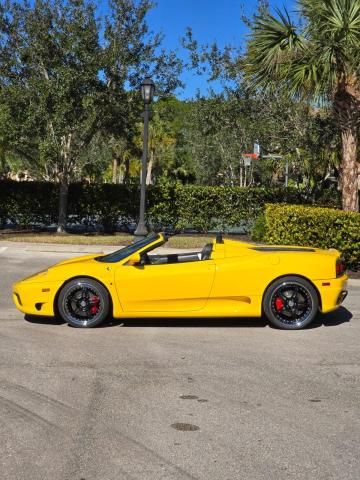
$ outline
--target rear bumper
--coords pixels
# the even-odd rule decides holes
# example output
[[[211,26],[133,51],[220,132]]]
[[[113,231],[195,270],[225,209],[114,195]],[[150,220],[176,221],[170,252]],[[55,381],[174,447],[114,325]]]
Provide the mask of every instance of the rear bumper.
[[[321,303],[320,308],[321,312],[326,313],[335,310],[345,299],[347,295],[347,285],[348,277],[344,275],[338,278],[329,280],[319,280],[314,282],[320,294],[321,298]]]

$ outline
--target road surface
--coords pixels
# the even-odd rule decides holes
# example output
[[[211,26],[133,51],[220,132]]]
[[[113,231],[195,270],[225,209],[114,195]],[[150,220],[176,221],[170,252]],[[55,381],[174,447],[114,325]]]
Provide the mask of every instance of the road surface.
[[[19,247],[0,247],[0,478],[8,480],[259,480],[301,479],[305,480],[360,479],[360,282],[353,284],[343,308],[334,313],[320,317],[312,327],[302,331],[282,331],[271,328],[262,320],[231,319],[203,320],[139,320],[113,321],[98,329],[80,331],[53,319],[27,320],[13,306],[10,295],[12,282],[70,256],[66,253],[32,251]]]

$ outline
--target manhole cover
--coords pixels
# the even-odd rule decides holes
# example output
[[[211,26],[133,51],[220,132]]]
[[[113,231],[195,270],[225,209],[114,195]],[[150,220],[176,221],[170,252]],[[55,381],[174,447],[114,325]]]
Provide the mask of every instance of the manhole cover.
[[[181,399],[192,400],[198,399],[200,397],[193,395],[181,395],[180,397]]]
[[[200,429],[200,427],[196,425],[192,424],[184,423],[175,423],[171,425],[171,427],[179,431],[196,431]]]

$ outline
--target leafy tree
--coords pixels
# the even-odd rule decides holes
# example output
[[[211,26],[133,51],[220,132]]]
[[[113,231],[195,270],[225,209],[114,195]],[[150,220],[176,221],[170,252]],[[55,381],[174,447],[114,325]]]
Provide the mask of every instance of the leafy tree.
[[[179,100],[172,96],[168,96],[161,99],[154,104],[152,118],[150,124],[150,159],[148,167],[148,185],[153,180],[158,181],[167,180],[184,182],[189,177],[191,168],[183,150],[184,144],[184,132],[187,128],[191,128],[188,115],[189,109],[187,103]]]
[[[186,183],[193,178],[193,171],[191,162],[189,158],[185,136],[187,131],[193,127],[189,123],[189,114],[191,110],[190,102],[181,101],[171,95],[166,95],[155,102],[152,106],[151,120],[149,127],[149,157],[146,180],[148,185],[153,183],[170,182],[182,182]],[[142,142],[143,126],[142,122],[137,122],[137,134],[135,138],[135,145],[140,152],[142,146]]]
[[[242,153],[249,151],[250,145],[247,127],[248,120],[244,114],[243,109],[247,107],[244,103],[238,101],[234,95],[229,96],[213,94],[210,98],[198,97],[192,106],[189,123],[193,127],[187,131],[188,147],[194,159],[194,169],[198,183],[214,185],[221,184],[233,185],[238,183],[236,179]]]
[[[251,114],[252,123],[256,126],[256,137],[260,142],[263,154],[276,154],[282,156],[283,160],[262,159],[258,164],[262,171],[261,179],[268,179],[267,183],[272,183],[271,173],[272,171],[279,180],[284,181],[285,160],[290,164],[290,176],[294,179],[297,186],[305,187],[311,190],[328,175],[328,172],[338,165],[338,153],[339,149],[338,136],[332,117],[326,109],[317,108],[307,103],[294,100],[282,92],[273,92],[261,93],[257,92],[253,99],[253,106]]]
[[[331,117],[325,109],[315,108],[307,103],[296,101],[279,92],[267,93],[252,92],[244,80],[238,87],[221,94],[212,94],[207,97],[199,97],[190,104],[183,132],[185,137],[181,148],[187,151],[192,159],[192,167],[198,183],[207,184],[244,185],[245,177],[241,159],[242,153],[252,153],[255,140],[260,143],[263,154],[276,154],[284,159],[264,158],[254,164],[254,183],[262,184],[284,183],[285,159],[289,162],[291,175],[299,187],[307,187],[310,191],[325,178],[331,168],[336,165],[338,147],[336,131]]]
[[[151,0],[111,0],[109,4],[110,12],[105,24],[104,67],[103,76],[107,91],[107,110],[103,122],[103,129],[110,138],[112,149],[113,179],[119,165],[124,172],[123,181],[128,182],[131,158],[140,153],[139,130],[143,130],[139,123],[143,107],[139,94],[140,84],[144,77],[149,76],[153,77],[156,83],[156,94],[161,97],[170,93],[183,84],[179,79],[182,68],[182,63],[173,51],[168,52],[161,48],[163,38],[161,34],[150,32],[147,20],[147,14],[155,6]]]
[[[37,0],[33,6],[27,3],[6,2],[0,21],[1,37],[0,45],[1,59],[0,63],[1,103],[7,114],[5,118],[12,127],[11,131],[2,123],[3,131],[15,149],[30,152],[34,139],[37,144],[37,159],[44,169],[47,176],[60,184],[60,194],[58,231],[63,231],[66,223],[66,211],[69,182],[80,172],[78,161],[80,154],[90,143],[98,129],[102,99],[102,85],[98,75],[101,59],[97,25],[94,14],[94,5],[83,0],[69,0],[65,3],[55,0]]]
[[[248,45],[247,60],[247,71],[255,87],[267,90],[276,90],[280,87],[301,98],[318,101],[331,102],[341,135],[342,151],[341,171],[342,177],[342,203],[345,210],[359,210],[358,181],[358,151],[360,108],[360,79],[359,75],[360,55],[360,0],[298,0],[302,23],[297,26],[287,13],[278,11],[276,17],[264,10],[256,16],[252,26],[251,38]]]
[[[7,148],[26,159],[34,172],[58,183],[60,187],[59,218],[59,231],[63,231],[66,223],[67,200],[69,183],[75,179],[98,179],[108,162],[119,164],[125,159],[125,177],[128,176],[130,156],[123,153],[136,151],[134,144],[137,123],[141,113],[142,105],[138,88],[141,80],[147,73],[154,76],[160,94],[167,93],[180,85],[179,78],[181,63],[174,53],[161,50],[162,35],[150,33],[146,20],[146,15],[153,5],[150,0],[110,0],[109,5],[109,17],[98,22],[95,18],[95,6],[91,0],[37,0],[34,4],[8,0],[0,6],[0,136]]]

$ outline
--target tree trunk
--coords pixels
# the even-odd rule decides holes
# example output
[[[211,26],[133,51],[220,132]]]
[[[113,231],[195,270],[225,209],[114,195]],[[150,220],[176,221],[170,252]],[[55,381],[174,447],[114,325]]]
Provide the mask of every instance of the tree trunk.
[[[113,158],[112,171],[112,183],[115,184],[117,183],[117,175],[118,165],[118,161],[116,157]]]
[[[355,211],[359,211],[359,196],[358,173],[357,157],[358,137],[351,128],[347,131],[344,130],[341,132],[342,148],[341,178],[342,182],[342,206],[344,210]]]
[[[67,216],[68,194],[69,186],[66,178],[62,177],[60,181],[59,210],[58,221],[58,225],[57,232],[60,233],[64,233],[65,231]]]
[[[128,184],[129,183],[130,175],[130,160],[129,158],[125,158],[124,163],[125,170],[124,171],[123,182],[124,184]]]
[[[147,172],[146,181],[146,185],[151,185],[152,183],[152,170],[154,162],[154,150],[151,149],[150,154],[150,159],[147,166]]]
[[[67,217],[68,194],[69,186],[69,174],[71,162],[70,153],[71,151],[72,135],[71,133],[61,138],[61,142],[62,170],[58,177],[60,185],[59,206],[58,226],[57,231],[59,233],[64,233],[66,225]]]
[[[122,164],[119,169],[118,178],[118,182],[119,184],[123,184],[124,182],[124,169]]]
[[[343,209],[349,211],[359,211],[359,183],[358,179],[359,171],[359,165],[357,162],[359,123],[360,119],[360,91],[357,86],[356,79],[346,78],[342,78],[339,84],[338,90],[335,94],[334,103],[335,111],[341,131],[342,151],[341,169],[342,205]]]

